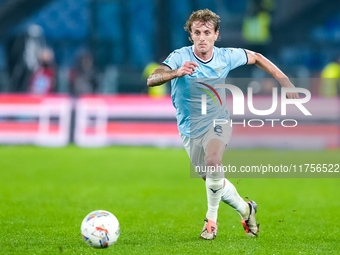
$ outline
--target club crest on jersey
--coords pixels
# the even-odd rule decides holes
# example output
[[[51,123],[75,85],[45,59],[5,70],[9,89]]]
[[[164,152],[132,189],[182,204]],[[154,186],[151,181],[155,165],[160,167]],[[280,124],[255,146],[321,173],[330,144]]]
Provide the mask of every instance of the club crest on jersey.
[[[223,66],[219,68],[215,68],[214,70],[219,73],[225,68],[227,67],[225,66]]]
[[[218,74],[219,78],[221,75],[221,71],[225,68],[227,67],[225,66],[223,66],[219,68],[214,68],[214,69]]]

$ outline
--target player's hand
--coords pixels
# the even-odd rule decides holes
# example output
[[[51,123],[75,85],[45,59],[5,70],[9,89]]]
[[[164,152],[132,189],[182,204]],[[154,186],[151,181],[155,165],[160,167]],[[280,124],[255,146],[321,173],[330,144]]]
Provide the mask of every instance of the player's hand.
[[[287,93],[286,96],[287,99],[296,99],[300,98],[298,93],[296,92],[289,92],[291,93]],[[283,83],[281,80],[281,83],[282,87],[287,88],[295,88],[295,86],[288,80],[287,82],[286,78]]]
[[[299,98],[299,94],[297,92],[293,93],[291,92],[292,93],[287,93],[286,96],[287,99],[297,99]],[[290,82],[286,84],[283,86],[286,88],[295,88],[295,86]]]
[[[178,67],[176,75],[178,77],[183,77],[185,75],[192,75],[192,74],[195,70],[195,68],[199,66],[196,62],[190,61],[185,62],[179,69]]]

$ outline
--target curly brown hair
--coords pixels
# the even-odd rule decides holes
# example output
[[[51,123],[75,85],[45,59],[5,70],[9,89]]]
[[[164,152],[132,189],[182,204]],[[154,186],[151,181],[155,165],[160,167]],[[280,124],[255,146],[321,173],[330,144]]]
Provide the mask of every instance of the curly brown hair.
[[[203,10],[199,10],[191,14],[184,27],[185,31],[191,32],[191,29],[193,22],[198,20],[204,23],[210,22],[213,23],[215,30],[216,33],[218,31],[220,27],[219,25],[220,21],[220,17],[209,9],[205,9]]]

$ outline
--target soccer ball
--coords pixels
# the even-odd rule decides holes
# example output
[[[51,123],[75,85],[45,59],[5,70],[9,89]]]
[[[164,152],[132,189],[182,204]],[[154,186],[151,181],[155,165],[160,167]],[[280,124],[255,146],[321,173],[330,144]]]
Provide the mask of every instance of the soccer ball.
[[[81,225],[81,233],[86,243],[90,246],[97,248],[106,248],[114,244],[117,240],[119,236],[120,232],[120,226],[118,221],[116,217],[111,213],[107,211],[102,210],[98,210],[90,213],[85,217]]]

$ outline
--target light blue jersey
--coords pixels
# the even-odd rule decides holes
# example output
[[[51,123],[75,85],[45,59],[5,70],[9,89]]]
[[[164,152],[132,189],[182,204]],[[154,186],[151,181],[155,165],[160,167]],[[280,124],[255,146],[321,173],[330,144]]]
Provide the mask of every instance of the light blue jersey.
[[[171,95],[174,107],[176,108],[176,114],[178,129],[180,133],[188,137],[197,138],[209,130],[213,125],[213,119],[225,119],[229,118],[229,113],[226,107],[226,98],[225,89],[219,88],[215,88],[215,84],[224,84],[225,79],[230,71],[240,66],[247,64],[248,60],[247,55],[244,49],[228,48],[222,48],[214,47],[212,58],[207,61],[203,61],[194,54],[193,46],[189,46],[173,51],[162,64],[166,65],[173,70],[179,68],[187,61],[194,61],[199,65],[191,76],[187,75],[171,80]],[[204,116],[201,111],[202,103],[202,94],[206,94],[207,107],[206,111],[208,113]]]

